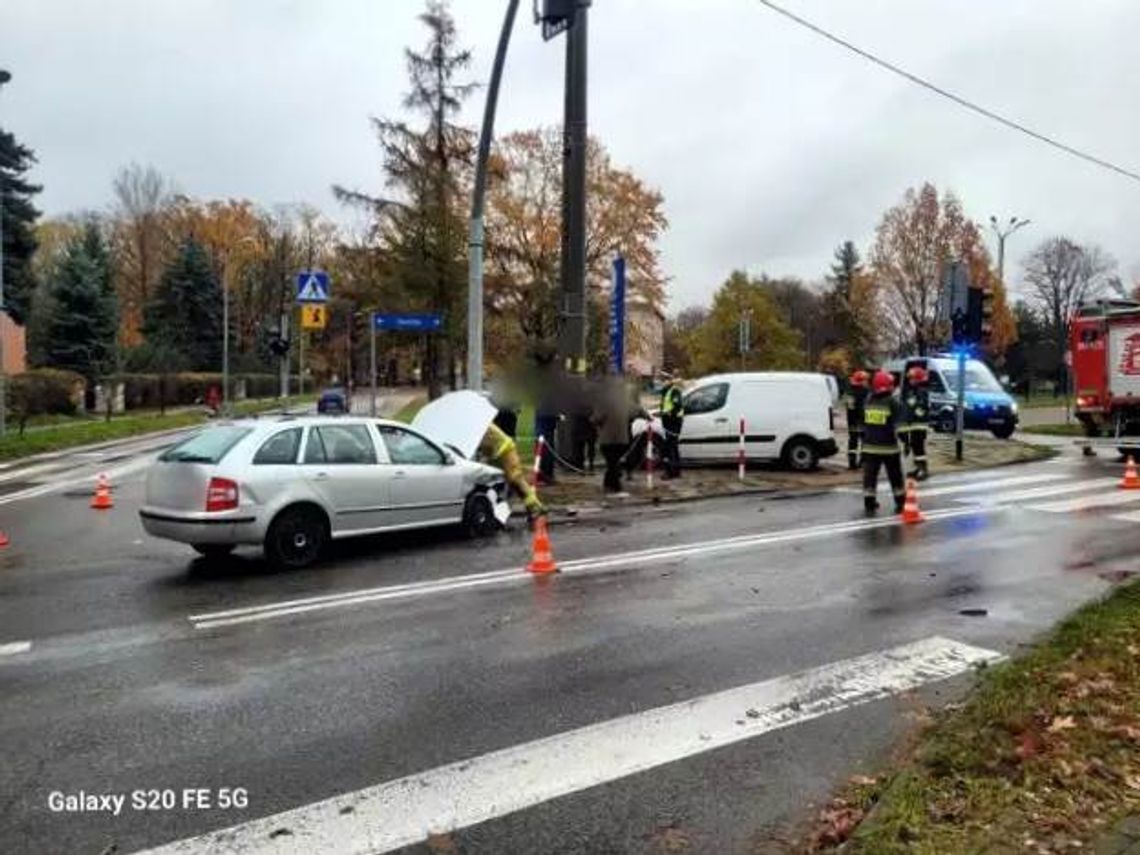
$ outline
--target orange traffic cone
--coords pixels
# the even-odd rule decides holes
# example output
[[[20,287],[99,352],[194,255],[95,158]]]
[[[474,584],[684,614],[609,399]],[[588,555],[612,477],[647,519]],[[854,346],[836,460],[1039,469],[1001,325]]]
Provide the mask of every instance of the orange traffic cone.
[[[916,481],[913,479],[908,479],[904,507],[901,516],[903,524],[913,524],[923,522],[925,519],[919,508],[918,503]]]
[[[96,488],[91,501],[90,507],[101,510],[113,508],[113,500],[111,494],[110,482],[106,474],[100,474],[97,479]]]
[[[1119,485],[1120,489],[1140,489],[1140,476],[1137,472],[1137,468],[1133,458],[1130,454],[1127,458],[1124,476]]]
[[[557,572],[558,569],[552,554],[550,540],[547,528],[547,521],[545,516],[538,516],[535,522],[535,527],[532,550],[532,559],[527,566],[528,571],[535,574],[545,574]]]
[[[9,545],[10,541],[8,536],[2,531],[0,531],[0,548],[3,548]]]

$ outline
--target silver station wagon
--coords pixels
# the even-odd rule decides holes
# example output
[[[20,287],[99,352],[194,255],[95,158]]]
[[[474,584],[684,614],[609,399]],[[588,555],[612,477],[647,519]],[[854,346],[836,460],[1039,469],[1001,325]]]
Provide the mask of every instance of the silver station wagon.
[[[364,418],[287,417],[229,421],[206,428],[164,452],[147,472],[145,503],[139,514],[145,531],[154,536],[186,543],[207,557],[221,557],[240,544],[261,544],[272,563],[288,567],[302,567],[315,562],[330,539],[431,526],[464,524],[472,535],[487,535],[501,528],[510,514],[502,471],[465,458],[462,454],[399,422]]]

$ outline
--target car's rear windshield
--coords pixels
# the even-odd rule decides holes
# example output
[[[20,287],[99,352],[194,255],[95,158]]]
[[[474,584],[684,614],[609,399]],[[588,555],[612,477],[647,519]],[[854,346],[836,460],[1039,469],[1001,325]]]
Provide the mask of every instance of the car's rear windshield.
[[[250,428],[233,425],[220,425],[205,429],[164,452],[159,459],[168,462],[218,463],[240,440],[251,432]]]

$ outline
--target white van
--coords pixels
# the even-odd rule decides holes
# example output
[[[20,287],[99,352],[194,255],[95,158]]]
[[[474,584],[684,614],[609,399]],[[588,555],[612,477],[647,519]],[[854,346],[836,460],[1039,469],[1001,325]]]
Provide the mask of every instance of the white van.
[[[778,460],[791,469],[803,471],[815,468],[819,459],[835,455],[839,449],[833,434],[834,419],[832,379],[825,374],[793,372],[758,372],[714,375],[693,381],[684,395],[684,418],[680,442],[682,461],[732,461],[737,459],[740,428],[740,419],[744,419],[745,453],[748,460]]]

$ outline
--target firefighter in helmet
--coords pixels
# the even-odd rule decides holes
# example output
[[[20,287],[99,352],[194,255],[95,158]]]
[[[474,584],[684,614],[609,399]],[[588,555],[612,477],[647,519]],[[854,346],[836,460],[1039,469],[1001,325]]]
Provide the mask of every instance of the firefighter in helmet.
[[[894,498],[896,512],[901,513],[905,502],[905,490],[901,452],[898,439],[898,428],[902,420],[902,405],[893,394],[894,382],[892,375],[881,369],[872,376],[871,393],[865,404],[862,452],[864,505],[867,513],[873,513],[880,507],[876,497],[879,469],[885,466]]]
[[[910,368],[907,372],[902,394],[902,401],[904,409],[904,423],[901,428],[904,447],[913,457],[915,469],[909,475],[923,481],[929,476],[926,444],[930,409],[928,385],[929,378],[926,369],[917,365]]]
[[[868,387],[869,375],[865,370],[860,369],[853,372],[849,379],[849,389],[846,401],[846,412],[848,435],[847,453],[849,469],[854,470],[858,468],[860,460],[859,453],[863,430],[863,415],[865,403],[869,393]]]

